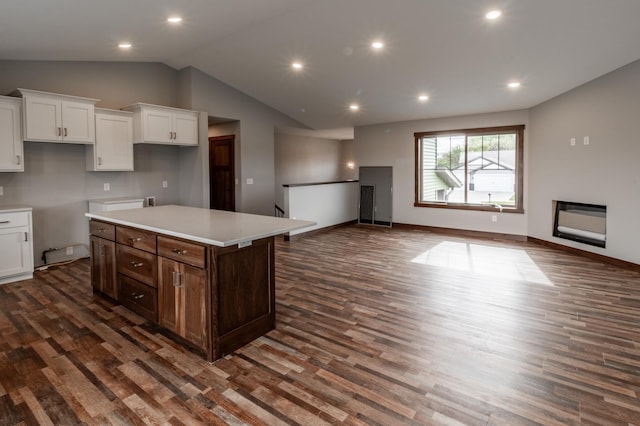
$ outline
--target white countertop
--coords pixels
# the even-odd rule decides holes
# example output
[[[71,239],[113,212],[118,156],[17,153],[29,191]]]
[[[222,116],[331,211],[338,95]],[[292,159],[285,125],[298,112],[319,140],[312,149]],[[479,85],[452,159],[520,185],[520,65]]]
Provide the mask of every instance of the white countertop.
[[[315,225],[315,222],[241,213],[173,205],[166,205],[156,207],[106,212],[86,213],[86,217],[109,222],[134,227],[189,240],[222,247],[230,246],[262,238],[283,234],[293,230]]]
[[[32,211],[32,207],[23,206],[19,205],[13,205],[11,206],[0,206],[0,213],[8,213],[17,212]]]

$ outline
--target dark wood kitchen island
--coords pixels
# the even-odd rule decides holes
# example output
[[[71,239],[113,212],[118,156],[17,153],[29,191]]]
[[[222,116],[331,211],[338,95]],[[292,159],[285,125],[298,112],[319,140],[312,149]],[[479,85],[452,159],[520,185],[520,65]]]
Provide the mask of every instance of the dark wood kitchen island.
[[[203,353],[209,361],[213,361],[275,328],[274,236],[315,224],[313,222],[172,205],[156,207],[85,214],[90,218],[91,264],[91,278],[94,292],[111,298],[167,331],[169,335]]]

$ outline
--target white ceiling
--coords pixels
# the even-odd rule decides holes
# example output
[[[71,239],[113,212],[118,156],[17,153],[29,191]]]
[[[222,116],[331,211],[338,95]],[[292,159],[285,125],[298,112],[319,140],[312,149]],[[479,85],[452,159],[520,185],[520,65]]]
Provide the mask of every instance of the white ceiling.
[[[131,61],[160,61],[178,69],[191,65],[315,129],[329,129],[367,124],[528,108],[640,58],[640,0],[188,0],[0,0],[0,59]],[[493,7],[503,9],[502,19],[488,23],[483,14]],[[185,21],[174,27],[164,21],[169,14],[180,14]],[[374,37],[386,43],[384,50],[374,53],[369,46]],[[116,44],[126,39],[135,46],[130,52],[118,51]],[[305,70],[294,73],[289,64],[295,59],[305,62]],[[523,87],[514,91],[506,88],[507,81],[519,79]],[[419,92],[427,93],[431,99],[423,105],[415,100]],[[350,102],[360,103],[362,109],[355,113],[348,110]]]

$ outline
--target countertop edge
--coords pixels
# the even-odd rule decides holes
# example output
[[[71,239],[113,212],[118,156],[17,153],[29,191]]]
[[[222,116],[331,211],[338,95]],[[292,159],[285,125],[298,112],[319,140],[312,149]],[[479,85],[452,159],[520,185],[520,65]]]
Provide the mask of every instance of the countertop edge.
[[[128,226],[175,237],[210,245],[221,247],[226,247],[233,246],[240,243],[252,241],[282,234],[295,230],[315,225],[315,222],[311,222],[297,226],[259,234],[248,236],[227,241],[219,241],[206,238],[195,235],[185,234],[165,229],[108,217],[102,216],[98,213],[84,213],[88,218],[121,225]]]

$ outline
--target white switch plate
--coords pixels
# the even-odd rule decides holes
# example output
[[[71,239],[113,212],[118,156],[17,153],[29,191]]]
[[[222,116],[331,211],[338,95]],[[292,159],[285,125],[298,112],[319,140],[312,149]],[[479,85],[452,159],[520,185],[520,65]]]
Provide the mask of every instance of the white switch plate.
[[[165,188],[169,187],[168,186],[168,182],[167,181],[163,181],[162,183],[162,187]]]
[[[492,222],[497,222],[497,215],[492,215],[491,218]]]
[[[254,179],[252,178],[247,178],[246,181],[247,185],[251,185],[254,184]]]
[[[108,183],[104,183],[104,191],[110,191],[110,184]]]
[[[589,145],[590,142],[589,137],[590,136],[585,136],[583,140],[584,145]]]
[[[575,138],[571,138],[570,140],[570,144],[571,146],[575,146],[576,144],[576,140]]]
[[[0,186],[0,196],[3,196],[3,188],[4,187]]]

